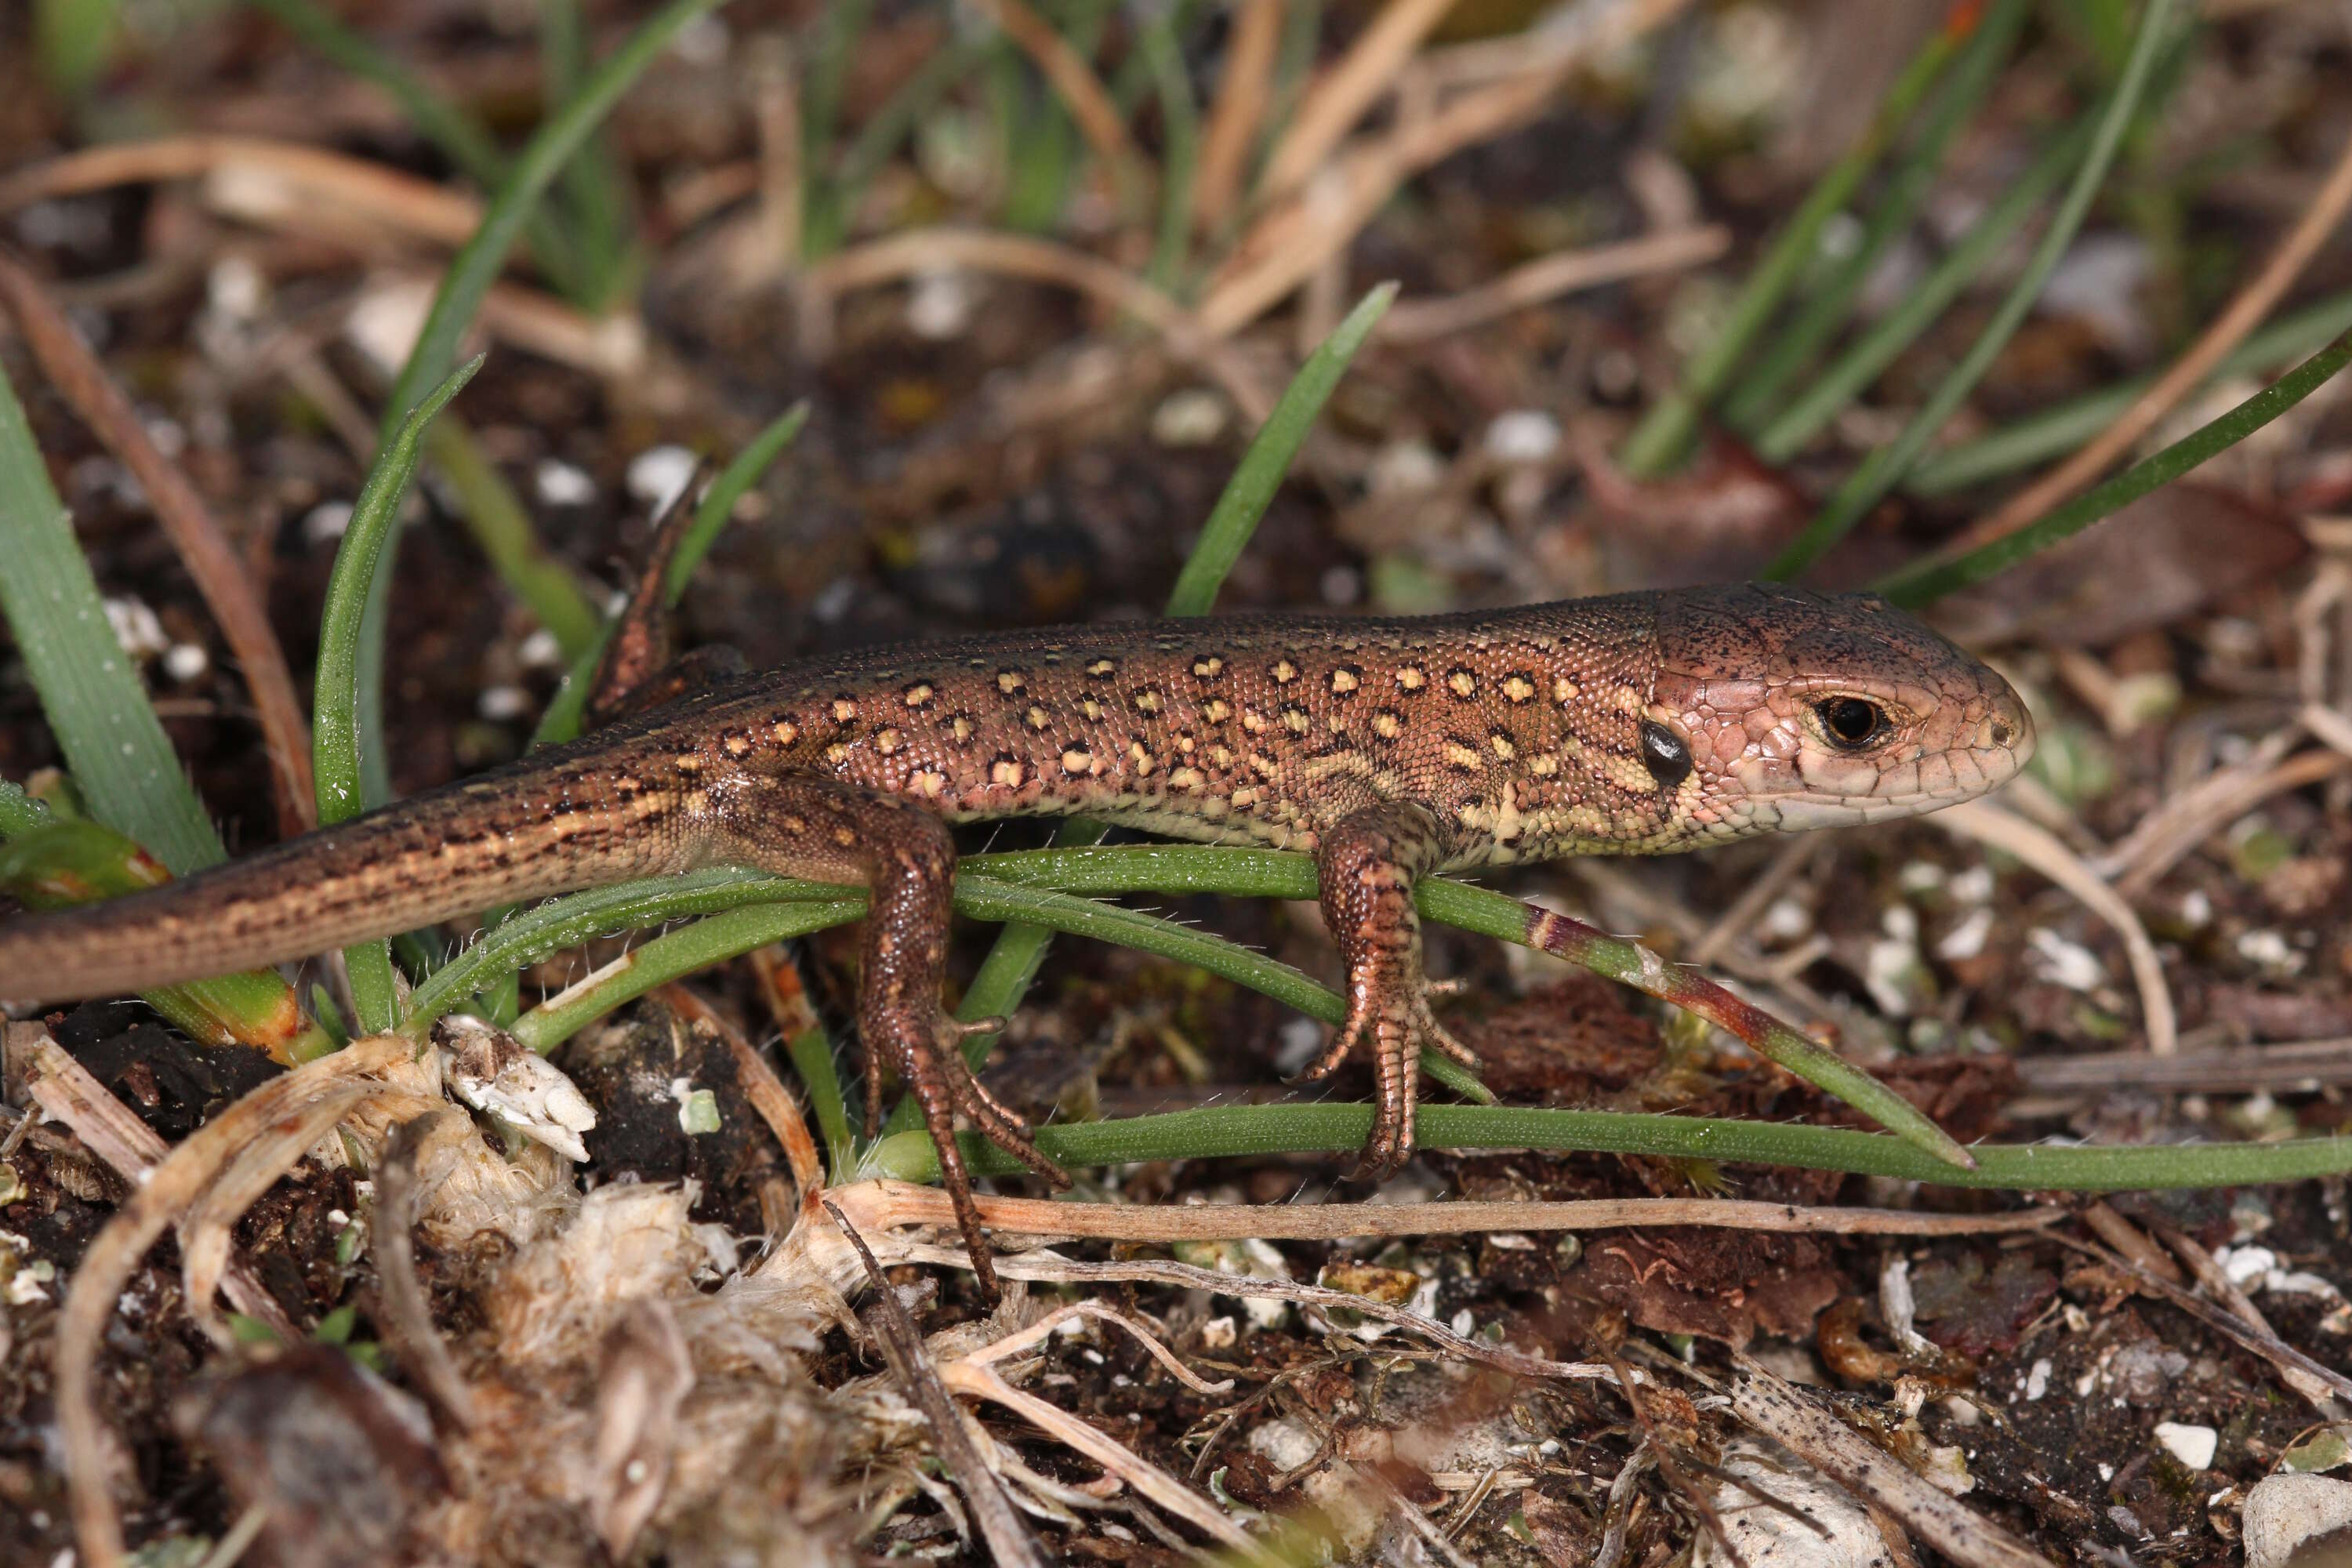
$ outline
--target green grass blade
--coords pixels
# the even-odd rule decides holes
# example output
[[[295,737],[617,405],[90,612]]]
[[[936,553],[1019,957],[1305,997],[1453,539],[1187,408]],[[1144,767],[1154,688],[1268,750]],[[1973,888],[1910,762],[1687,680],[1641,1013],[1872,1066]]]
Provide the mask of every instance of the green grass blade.
[[[1929,442],[1973,389],[2027,315],[2087,215],[2137,108],[2159,55],[2169,41],[2178,0],[2145,0],[2130,56],[2099,114],[2091,145],[2059,208],[2021,276],[1969,350],[1894,442],[1872,454],[1768,570],[1774,578],[1790,578],[1809,567],[1838,542],[1906,476]]]
[[[91,816],[151,850],[174,875],[184,875],[226,858],[221,842],[155,715],[135,668],[117,640],[93,575],[73,531],[70,516],[55,492],[14,389],[0,373],[0,605],[48,723]]]
[[[458,510],[474,539],[507,586],[553,637],[565,658],[577,658],[595,642],[601,619],[567,565],[543,545],[523,504],[461,420],[453,416],[435,425],[426,437],[435,467],[456,497]]]
[[[1842,261],[1739,384],[1724,405],[1723,419],[1734,428],[1752,435],[1785,405],[1787,390],[1848,320],[1854,303],[1889,246],[1908,230],[1932,191],[1950,142],[1985,98],[2011,51],[2028,11],[2028,0],[1997,0],[1965,47],[1881,200],[1873,208],[1853,253]]]
[[[1990,541],[1958,558],[1924,561],[1881,582],[1877,590],[1895,604],[1913,607],[1987,579],[2106,518],[2155,489],[2184,475],[2286,412],[2352,362],[2352,331],[2276,382],[2180,440],[2008,536]]]
[[[1777,466],[1793,458],[1929,328],[1977,279],[2081,162],[2092,135],[2093,123],[2084,118],[2056,137],[1902,300],[1856,339],[1801,395],[1786,402],[1756,436],[1754,446],[1759,457]]]
[[[487,191],[495,190],[507,175],[507,157],[483,122],[437,94],[400,61],[308,0],[247,0],[250,5],[272,17],[308,47],[348,74],[373,84],[393,99],[417,132],[473,182]],[[566,299],[580,300],[582,289],[572,244],[552,215],[542,210],[532,212],[527,226],[532,258]]]
[[[1923,458],[1904,487],[1907,494],[1925,499],[1943,496],[2067,455],[2114,423],[2158,379],[2153,373],[2109,386],[2032,416],[1987,435]],[[2281,363],[2314,353],[2352,326],[2352,293],[2342,293],[2305,307],[2257,331],[2222,360],[2204,384],[2268,370]]]
[[[1679,384],[1650,409],[1628,437],[1619,457],[1622,467],[1635,479],[1654,479],[1681,463],[1696,434],[1702,415],[1724,389],[1739,363],[1815,254],[1822,227],[1845,205],[1947,66],[1960,37],[1948,25],[1917,51],[1888,91],[1871,126],[1852,148],[1818,180],[1801,205],[1770,244],[1733,301],[1723,325],[1685,367]]]
[[[592,312],[603,312],[618,294],[629,270],[632,204],[628,184],[613,153],[609,138],[599,129],[586,139],[577,153],[564,164],[559,182],[569,231],[576,237],[573,300]],[[578,90],[586,72],[587,41],[579,0],[541,0],[541,48],[548,112],[558,113]]]
[[[388,442],[423,395],[449,372],[458,344],[541,196],[566,162],[634,81],[688,23],[715,8],[722,0],[671,0],[599,66],[572,100],[535,132],[490,204],[477,232],[453,258],[417,339],[387,401],[379,429],[379,443]],[[382,694],[394,544],[380,573],[362,622],[357,721],[370,733],[383,732]],[[383,804],[392,795],[380,751],[363,757],[365,797],[369,805]]]
[[[1889,1135],[1801,1125],[1640,1113],[1433,1105],[1419,1109],[1416,1142],[1424,1149],[1522,1149],[1639,1154],[1663,1158],[1795,1166],[1978,1189],[2080,1192],[2167,1190],[2300,1182],[2352,1171],[2352,1138],[2310,1138],[2274,1143],[2134,1146],[1977,1145],[1974,1171],[1940,1163]],[[1069,1169],[1177,1158],[1261,1157],[1291,1152],[1342,1152],[1360,1148],[1371,1128],[1371,1107],[1340,1103],[1205,1109],[1111,1121],[1055,1124],[1036,1130],[1038,1149]],[[866,1173],[915,1182],[937,1180],[936,1153],[919,1131],[877,1143],[866,1163]],[[974,1176],[1018,1174],[1023,1168],[993,1146],[967,1133],[959,1141]]]
[[[435,416],[478,371],[484,362],[479,356],[457,369],[417,406],[379,455],[356,502],[331,570],[322,617],[313,714],[313,755],[320,822],[323,827],[350,819],[367,808],[361,760],[365,750],[388,744],[380,730],[366,727],[361,713],[362,626],[398,522],[401,506],[416,463],[425,428]],[[379,1032],[395,1023],[396,1005],[389,944],[380,939],[345,950],[353,1001],[362,1030]]]
[[[838,1185],[850,1180],[855,1169],[856,1143],[830,1043],[822,1029],[811,1028],[791,1037],[786,1052],[807,1089],[813,1110],[826,1147],[826,1170],[829,1183]]]
[[[1335,386],[1397,294],[1398,285],[1387,282],[1370,290],[1307,360],[1283,394],[1226,485],[1192,551],[1171,594],[1166,611],[1171,617],[1207,615],[1223,584],[1242,553]]]

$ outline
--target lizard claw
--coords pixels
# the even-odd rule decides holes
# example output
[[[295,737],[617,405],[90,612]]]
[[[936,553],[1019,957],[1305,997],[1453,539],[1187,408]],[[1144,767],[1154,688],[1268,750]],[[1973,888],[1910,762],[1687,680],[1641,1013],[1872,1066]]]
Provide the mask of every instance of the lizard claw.
[[[1399,985],[1376,974],[1366,974],[1351,984],[1349,1016],[1325,1051],[1292,1080],[1309,1083],[1329,1078],[1369,1040],[1376,1082],[1376,1121],[1355,1173],[1360,1179],[1379,1182],[1395,1173],[1412,1156],[1421,1051],[1432,1047],[1463,1065],[1475,1068],[1478,1058],[1439,1024],[1431,1005],[1431,996],[1457,994],[1459,983],[1433,984],[1416,977]]]

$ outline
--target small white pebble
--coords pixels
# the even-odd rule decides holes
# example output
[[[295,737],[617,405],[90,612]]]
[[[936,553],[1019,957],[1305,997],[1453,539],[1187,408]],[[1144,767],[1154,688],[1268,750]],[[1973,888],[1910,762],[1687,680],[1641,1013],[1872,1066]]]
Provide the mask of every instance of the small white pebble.
[[[530,695],[520,688],[511,685],[495,685],[483,689],[478,700],[478,712],[482,719],[494,722],[509,721],[522,717],[530,709]]]
[[[353,504],[343,500],[329,500],[318,504],[303,518],[302,531],[306,541],[313,544],[322,544],[339,541],[346,531],[353,515]]]
[[[906,317],[908,330],[918,338],[935,342],[952,341],[964,335],[970,329],[977,301],[970,276],[958,268],[924,272],[915,279],[908,300]]]
[[[1451,1326],[1455,1333],[1466,1337],[1473,1333],[1475,1326],[1474,1315],[1469,1308],[1465,1307],[1457,1311],[1452,1321]]]
[[[1230,1315],[1223,1315],[1208,1321],[1202,1324],[1201,1342],[1205,1350],[1221,1351],[1230,1349],[1237,1342],[1238,1335],[1236,1321]]]
[[[2047,928],[2036,927],[2028,933],[2028,944],[2038,962],[2035,966],[2041,977],[2075,992],[2088,992],[2105,982],[2105,972],[2096,956],[2082,945],[2068,941]]]
[[[1533,409],[1512,410],[1496,417],[1486,431],[1485,443],[1488,455],[1499,462],[1513,464],[1534,464],[1548,460],[1558,451],[1563,436],[1558,420],[1548,412]]]
[[[2038,1402],[2046,1394],[2053,1368],[2052,1361],[2047,1357],[2037,1359],[2031,1369],[2025,1387],[2024,1397],[2029,1402]]]
[[[162,660],[163,668],[170,679],[182,684],[196,680],[209,669],[209,655],[204,647],[190,643],[179,643],[167,649]]]
[[[1446,468],[1443,458],[1425,442],[1403,440],[1389,443],[1375,455],[1368,475],[1368,489],[1375,495],[1394,495],[1434,489],[1443,479]]]
[[[1178,390],[1162,400],[1151,416],[1150,431],[1153,440],[1164,447],[1178,448],[1203,447],[1217,439],[1225,430],[1229,411],[1224,398],[1208,388],[1192,387]]]
[[[631,460],[626,470],[626,486],[631,495],[656,513],[668,507],[691,481],[698,461],[695,452],[677,444],[665,444],[645,450]]]
[[[1933,891],[1944,886],[1948,879],[1943,868],[1930,861],[1915,860],[1906,864],[1899,874],[1899,884],[1905,892],[1916,894]]]
[[[2153,1430],[2158,1442],[2191,1471],[2201,1471],[2210,1467],[2218,1447],[2218,1432],[2210,1426],[2159,1421]]]
[[[1295,1076],[1312,1063],[1320,1053],[1324,1045],[1324,1026],[1313,1018],[1298,1017],[1286,1022],[1280,1032],[1281,1042],[1272,1066],[1278,1076],[1287,1079]]]
[[[2180,920],[2193,928],[2201,928],[2210,923],[2213,917],[2213,907],[2210,896],[2202,889],[2192,889],[2183,895],[2179,903]]]
[[[133,658],[143,659],[163,652],[170,646],[155,612],[140,598],[119,595],[103,600],[105,613],[119,646]]]
[[[2259,1246],[2219,1248],[2214,1255],[2216,1262],[2231,1283],[2242,1289],[2263,1279],[2278,1268],[2279,1257],[2271,1249]]]
[[[222,257],[209,270],[205,280],[208,308],[226,321],[247,323],[258,317],[266,299],[266,283],[261,273],[247,256],[233,253]]]
[[[701,68],[716,67],[726,59],[732,42],[731,30],[724,19],[707,12],[680,26],[669,47],[680,59],[690,65]]]
[[[383,284],[366,289],[345,317],[344,331],[348,340],[388,377],[396,374],[406,362],[420,335],[432,303],[436,284],[427,279]]]
[[[547,506],[582,506],[592,500],[595,493],[593,481],[588,473],[576,466],[560,459],[551,458],[541,460],[534,471],[534,485],[539,500]]]
[[[2238,938],[2235,945],[2241,957],[2266,971],[2284,975],[2298,973],[2305,966],[2305,955],[2294,950],[2284,934],[2274,929],[2264,928],[2246,931]]]
[[[1983,952],[1994,923],[1994,914],[1989,907],[1978,907],[1936,944],[1937,955],[1948,962],[1958,962],[1975,958]]]
[[[1988,901],[1993,893],[1995,882],[1991,868],[1983,865],[1975,865],[1954,874],[1948,879],[1948,891],[1956,901],[1966,904],[1980,904]]]
[[[527,668],[551,668],[560,667],[563,663],[561,645],[552,632],[543,627],[530,633],[519,646],[517,657]]]
[[[1776,900],[1764,913],[1760,924],[1761,934],[1773,942],[1785,944],[1801,940],[1811,933],[1813,928],[1813,915],[1802,903],[1792,898],[1784,897]]]

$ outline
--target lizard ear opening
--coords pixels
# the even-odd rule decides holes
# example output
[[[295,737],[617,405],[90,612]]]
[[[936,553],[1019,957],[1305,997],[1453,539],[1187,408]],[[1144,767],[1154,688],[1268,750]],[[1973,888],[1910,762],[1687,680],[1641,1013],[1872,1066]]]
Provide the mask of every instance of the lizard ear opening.
[[[1643,763],[1662,788],[1671,789],[1678,786],[1693,769],[1693,761],[1686,742],[1665,726],[1651,721],[1643,721],[1640,727],[1641,757]]]

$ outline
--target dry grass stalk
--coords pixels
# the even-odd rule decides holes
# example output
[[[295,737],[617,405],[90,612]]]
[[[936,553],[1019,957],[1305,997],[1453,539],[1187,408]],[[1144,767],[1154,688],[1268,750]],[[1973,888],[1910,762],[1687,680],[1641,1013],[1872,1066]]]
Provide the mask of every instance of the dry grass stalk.
[[[1937,814],[1934,820],[1948,831],[2012,855],[2076,898],[2116,931],[2122,939],[2139,994],[2149,1051],[2158,1056],[2171,1056],[2178,1048],[2177,1017],[2158,952],[2132,906],[2055,835],[1983,801],[1969,801]]]
[[[1224,68],[1201,143],[1192,192],[1195,227],[1206,235],[1221,229],[1234,214],[1248,157],[1271,97],[1272,76],[1277,55],[1285,0],[1240,0],[1226,53]]]
[[[136,1189],[170,1156],[170,1147],[37,1024],[30,1054],[26,1094],[48,1117],[65,1124],[83,1146]],[[221,1283],[235,1310],[264,1322],[282,1334],[292,1335],[292,1325],[278,1303],[246,1264],[232,1263]],[[11,1139],[31,1129],[34,1119],[26,1118],[11,1132]]]
[[[1884,1510],[1920,1540],[1964,1568],[2047,1568],[2045,1561],[2001,1528],[1974,1514],[1744,1354],[1738,1358],[1747,1375],[1733,1382],[1729,1393],[1733,1414],[1860,1498]]]
[[[251,576],[202,497],[179,468],[163,455],[132,405],[61,310],[51,301],[32,274],[9,257],[0,253],[0,295],[49,381],[138,480],[155,514],[218,624],[247,683],[266,741],[281,835],[292,837],[316,825],[309,730],[289,667]]]
[[[122,185],[202,178],[214,182],[213,195],[233,210],[336,216],[453,250],[469,239],[481,221],[481,204],[474,198],[372,162],[301,145],[248,137],[194,134],[99,147],[56,157],[0,180],[0,214],[38,202]]]
[[[1210,1384],[1191,1372],[1151,1333],[1118,1311],[1096,1302],[1083,1301],[1060,1308],[1023,1330],[940,1367],[939,1373],[946,1387],[971,1399],[990,1401],[1018,1415],[1067,1447],[1087,1457],[1140,1495],[1254,1561],[1265,1561],[1264,1551],[1217,1508],[1172,1476],[1139,1458],[1094,1426],[1007,1383],[996,1369],[996,1363],[1032,1348],[1071,1321],[1082,1318],[1115,1324],[1129,1332],[1160,1364],[1193,1392],[1212,1394],[1232,1388],[1230,1380]]]
[[[2267,317],[2320,250],[2336,234],[2352,202],[2352,138],[2347,138],[2334,167],[2294,226],[2266,260],[2261,271],[2246,284],[2178,361],[2109,426],[2060,465],[1970,527],[1946,547],[1957,554],[2016,531],[2082,489],[2129,450],[2210,375],[2222,360]]]
[[[1107,166],[1123,199],[1140,199],[1147,187],[1142,161],[1111,97],[1088,62],[1048,23],[1021,0],[979,0],[979,7],[1032,59],[1057,94],[1097,158]]]
[[[1454,4],[1454,0],[1390,0],[1349,51],[1310,85],[1268,158],[1257,195],[1268,202],[1292,195],[1318,171],[1379,97],[1391,89],[1422,43]]]
[[[320,1131],[383,1088],[370,1076],[409,1059],[415,1048],[402,1037],[387,1036],[366,1039],[272,1080],[235,1103],[184,1141],[137,1190],[91,1244],[75,1275],[57,1323],[54,1356],[58,1412],[75,1528],[83,1556],[93,1568],[120,1568],[125,1560],[121,1527],[110,1495],[116,1468],[98,1398],[98,1359],[108,1322],[138,1261],[164,1231],[194,1207],[206,1190],[236,1168],[239,1154],[274,1127],[293,1121],[307,1128],[326,1116]]]
[[[373,1174],[376,1189],[369,1238],[375,1256],[383,1329],[425,1394],[448,1420],[462,1429],[474,1427],[478,1418],[473,1395],[433,1321],[429,1300],[416,1270],[412,1232],[425,1197],[447,1173],[446,1164],[428,1176],[419,1172],[424,1152],[436,1136],[466,1120],[456,1110],[436,1109],[399,1125],[389,1139]]]
[[[1502,1232],[1534,1233],[1645,1226],[1694,1226],[1746,1231],[1826,1235],[1935,1236],[1999,1234],[2042,1229],[2067,1218],[2063,1210],[2048,1209],[1983,1215],[1939,1215],[1853,1207],[1815,1207],[1743,1200],[1664,1198],[1549,1202],[1468,1201],[1386,1205],[1139,1205],[1034,1200],[982,1195],[975,1198],[991,1230],[1030,1237],[1160,1242],[1248,1239],[1320,1240]],[[835,1197],[873,1189],[877,1206],[866,1212],[874,1225],[950,1225],[954,1215],[944,1192],[891,1180],[836,1190]]]
[[[1404,343],[1418,342],[1471,328],[1579,290],[1706,264],[1729,249],[1730,232],[1721,226],[1707,226],[1646,236],[1637,239],[1560,252],[1523,264],[1486,284],[1443,299],[1400,301],[1375,329],[1380,341]]]
[[[2322,747],[2288,756],[2302,730],[2298,723],[2264,739],[2246,760],[2216,770],[2193,786],[2174,795],[2093,864],[2126,900],[2143,896],[2162,876],[2212,836],[2276,795],[2318,784],[2352,769],[2352,755]]]
[[[1256,320],[1351,242],[1407,179],[1458,151],[1505,133],[1538,116],[1590,53],[1630,41],[1654,28],[1687,5],[1689,0],[1630,0],[1562,46],[1537,51],[1514,73],[1410,120],[1391,132],[1320,162],[1314,179],[1253,225],[1209,285],[1198,312],[1201,328],[1212,336],[1227,336]]]
[[[872,1333],[889,1352],[889,1362],[910,1401],[922,1412],[930,1426],[940,1459],[964,1491],[993,1561],[1018,1568],[1044,1568],[1044,1559],[993,1469],[984,1462],[902,1301],[861,1236],[833,1203],[824,1202],[824,1210],[860,1258],[877,1300],[864,1319]]]

